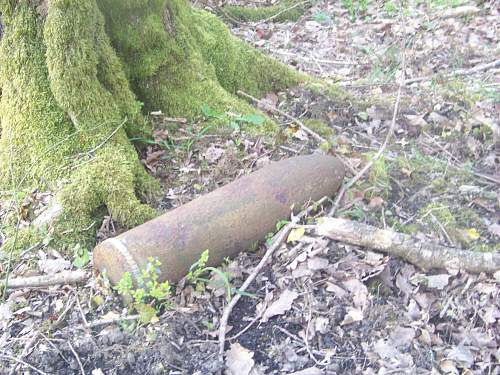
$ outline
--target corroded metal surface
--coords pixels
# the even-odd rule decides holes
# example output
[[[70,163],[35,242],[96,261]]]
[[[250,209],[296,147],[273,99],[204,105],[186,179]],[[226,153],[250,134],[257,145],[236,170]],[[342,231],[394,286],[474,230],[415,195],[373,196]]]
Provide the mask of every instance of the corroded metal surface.
[[[292,158],[276,162],[177,208],[161,216],[116,237],[105,241],[96,247],[93,256],[94,264],[101,272],[105,269],[112,283],[116,283],[125,271],[130,271],[133,275],[146,266],[149,257],[157,257],[161,262],[161,280],[177,281],[187,273],[191,265],[197,261],[204,250],[209,249],[209,264],[217,265],[225,258],[247,249],[254,243],[263,239],[266,234],[274,230],[277,221],[290,218],[291,208],[296,212],[308,201],[334,195],[338,189],[344,176],[344,168],[341,162],[334,157],[321,155],[311,155]]]

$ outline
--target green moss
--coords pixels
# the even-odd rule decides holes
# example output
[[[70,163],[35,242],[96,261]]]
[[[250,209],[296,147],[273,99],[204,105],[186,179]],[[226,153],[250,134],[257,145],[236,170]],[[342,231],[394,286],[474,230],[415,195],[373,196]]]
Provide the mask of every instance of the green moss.
[[[283,22],[290,21],[295,22],[300,18],[307,8],[308,4],[302,1],[292,0],[294,1],[285,0],[276,5],[254,8],[241,6],[227,5],[222,8],[222,16],[228,16],[229,21],[251,22],[270,19],[274,22]]]
[[[423,223],[424,223],[438,232],[440,231],[439,223],[443,225],[446,228],[452,228],[456,227],[456,221],[455,217],[451,211],[449,207],[441,203],[433,202],[422,208],[419,212],[419,216]],[[437,224],[436,220],[439,222]]]
[[[437,193],[443,193],[448,190],[455,191],[458,185],[470,183],[472,176],[472,171],[470,167],[466,165],[462,167],[458,168],[451,166],[448,161],[439,158],[423,155],[419,150],[412,150],[412,155],[404,155],[397,158],[395,164],[395,168],[402,171],[409,177],[413,184],[419,185],[421,184],[430,185],[430,189]]]
[[[181,116],[193,119],[201,113],[201,109],[205,104],[218,111],[245,114],[258,113],[256,109],[234,95],[238,89],[255,96],[261,96],[269,91],[280,90],[303,81],[306,77],[278,62],[268,57],[232,36],[226,26],[214,16],[201,10],[190,10],[185,0],[157,1],[142,2],[138,1],[105,0],[100,2],[106,16],[108,33],[119,55],[126,67],[126,71],[135,91],[148,110],[162,110],[167,116]],[[124,27],[125,21],[133,18],[134,21]],[[167,61],[163,56],[170,56]]]
[[[140,110],[162,110],[166,115],[194,118],[200,115],[202,106],[207,105],[221,112],[246,115],[260,112],[234,94],[238,89],[258,97],[270,91],[280,90],[307,80],[305,76],[268,57],[233,37],[221,21],[204,11],[192,10],[186,0],[100,0],[98,9],[97,0],[51,0],[47,15],[40,14],[30,2],[21,2],[14,8],[1,2],[5,33],[0,44],[0,85],[2,92],[0,103],[1,134],[0,143],[0,188],[13,191],[36,188],[56,192],[56,199],[64,208],[62,215],[50,227],[51,238],[57,246],[71,248],[75,242],[91,245],[102,216],[108,211],[124,227],[135,226],[156,215],[155,211],[137,199],[152,196],[159,186],[144,170],[128,138],[144,135],[149,127]],[[23,246],[28,242],[40,239],[34,228],[20,232],[17,243]],[[274,123],[269,119],[259,131],[274,129]]]
[[[369,172],[368,179],[370,186],[374,188],[368,192],[368,197],[372,197],[379,196],[383,198],[387,198],[389,196],[390,188],[389,171],[384,157],[382,156],[374,162]]]
[[[2,121],[2,135],[0,141],[0,186],[10,189],[34,187],[58,192],[56,198],[64,208],[63,214],[53,225],[54,238],[60,246],[77,242],[88,242],[95,238],[97,213],[106,206],[115,219],[125,226],[136,225],[155,215],[154,210],[138,201],[134,191],[149,191],[157,186],[142,168],[135,150],[129,142],[126,130],[131,134],[141,134],[146,124],[140,112],[140,105],[129,88],[127,79],[104,31],[104,20],[94,1],[84,2],[64,0],[53,0],[45,20],[29,5],[19,5],[11,16],[5,19],[6,31],[0,47],[2,95],[0,103],[0,117]],[[36,229],[24,229],[18,235],[17,245],[22,246],[38,238]]]
[[[307,119],[303,120],[304,125],[305,125],[312,130],[323,137],[328,139],[332,137],[335,133],[334,130],[325,123],[323,121],[315,119]]]

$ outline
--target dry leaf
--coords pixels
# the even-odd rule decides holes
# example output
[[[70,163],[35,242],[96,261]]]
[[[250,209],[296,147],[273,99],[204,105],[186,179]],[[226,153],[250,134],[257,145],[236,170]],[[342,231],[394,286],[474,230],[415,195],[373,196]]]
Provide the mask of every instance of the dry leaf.
[[[383,339],[379,339],[373,346],[374,352],[379,355],[380,358],[385,359],[395,358],[400,356],[401,354],[392,344],[387,341]]]
[[[291,307],[293,303],[298,296],[298,293],[295,291],[286,289],[288,290],[283,291],[278,299],[270,305],[264,313],[261,321],[266,322],[272,317],[277,315],[281,315],[288,311]]]
[[[441,290],[445,288],[448,284],[450,276],[451,275],[445,274],[442,274],[438,275],[426,276],[427,281],[427,285],[429,288]]]
[[[350,308],[350,307],[346,310],[348,310],[347,314],[345,315],[343,320],[341,323],[342,326],[354,323],[363,320],[363,314],[361,310],[354,308]]]
[[[305,229],[302,227],[298,228],[296,228],[291,230],[287,239],[287,242],[294,242],[299,240],[305,233]]]
[[[227,368],[226,375],[249,375],[255,363],[253,359],[254,352],[250,351],[242,346],[238,343],[235,343],[231,345],[231,349],[226,352],[226,364]]]
[[[463,345],[457,345],[459,346],[454,346],[450,352],[448,354],[447,358],[459,363],[461,368],[462,367],[471,367],[474,363],[474,356],[470,349],[469,349]]]
[[[330,264],[329,263],[328,259],[320,257],[314,257],[307,260],[307,265],[310,270],[320,270],[328,268]]]
[[[414,328],[398,327],[396,328],[395,328],[391,335],[391,340],[395,347],[401,349],[407,348],[411,345],[412,341],[415,337],[416,336]]]
[[[221,148],[213,146],[210,146],[205,152],[203,155],[206,160],[210,163],[214,163],[219,159],[221,158],[225,151]]]
[[[70,262],[66,260],[61,258],[56,258],[58,259],[43,259],[38,261],[38,266],[41,272],[48,274],[54,274],[62,271],[71,268],[71,264]]]
[[[500,237],[500,224],[493,224],[488,227],[489,232],[493,234],[498,237]]]
[[[442,13],[439,17],[442,18],[448,18],[457,17],[470,16],[480,12],[480,9],[475,6],[471,6],[465,5],[466,6],[461,6],[454,8],[448,9]]]

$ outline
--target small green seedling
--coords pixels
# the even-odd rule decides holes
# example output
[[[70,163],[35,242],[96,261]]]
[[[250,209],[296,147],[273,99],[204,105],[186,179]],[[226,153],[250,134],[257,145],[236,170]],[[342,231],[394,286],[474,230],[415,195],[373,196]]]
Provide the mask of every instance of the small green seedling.
[[[226,299],[228,303],[230,302],[234,293],[235,293],[250,297],[255,297],[253,294],[242,291],[232,287],[229,277],[230,277],[228,273],[224,272],[219,269],[214,267],[206,266],[209,258],[209,251],[207,248],[200,256],[199,260],[192,265],[188,274],[186,277],[188,281],[189,281],[196,285],[197,288],[204,289],[206,284],[214,281],[202,276],[207,273],[212,273],[217,275],[222,282],[226,291]]]
[[[200,255],[200,259],[191,266],[189,272],[187,276],[187,280],[193,283],[198,287],[204,289],[204,285],[211,282],[211,280],[202,276],[205,274],[208,273],[213,273],[219,276],[220,279],[223,283],[226,290],[226,297],[228,302],[232,299],[232,289],[229,278],[228,274],[214,267],[206,266],[209,258],[209,250],[207,249]]]
[[[78,243],[74,248],[74,256],[73,265],[78,268],[82,268],[88,264],[90,260],[90,257],[88,249],[84,248],[82,248]]]
[[[265,121],[265,117],[257,114],[243,115],[244,116],[230,114],[228,115],[217,111],[205,105],[202,108],[202,112],[206,119],[211,119],[227,121],[232,129],[238,132],[241,130],[241,125],[245,124],[249,124],[257,126],[263,125]]]
[[[160,283],[158,280],[160,273],[161,262],[156,258],[150,257],[145,268],[140,271],[136,279],[137,286],[135,289],[131,273],[125,272],[120,280],[115,287],[115,290],[124,297],[132,300],[135,310],[140,314],[142,322],[147,323],[157,321],[157,314],[162,307],[170,305],[171,287],[168,281]]]

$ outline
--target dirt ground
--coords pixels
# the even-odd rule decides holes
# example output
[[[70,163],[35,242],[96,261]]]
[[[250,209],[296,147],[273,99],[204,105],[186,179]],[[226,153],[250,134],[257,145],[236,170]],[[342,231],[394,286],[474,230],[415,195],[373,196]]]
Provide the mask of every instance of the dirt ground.
[[[394,134],[381,158],[344,196],[336,215],[454,247],[482,252],[500,251],[500,77],[500,64],[483,66],[500,58],[498,1],[472,2],[456,0],[411,1],[402,8],[395,2],[316,1],[297,22],[232,24],[233,33],[296,68],[343,87],[354,96],[374,104],[363,110],[299,87],[284,93],[269,93],[265,99],[284,112],[300,120],[328,141],[320,144],[301,130],[289,118],[275,117],[283,129],[272,138],[249,136],[243,123],[226,130],[207,128],[205,121],[184,125],[166,121],[160,114],[152,115],[156,131],[141,159],[148,170],[161,181],[166,190],[158,208],[170,210],[269,163],[287,157],[318,152],[340,156],[348,166],[347,181],[373,157],[386,139],[403,69],[405,79],[416,82],[404,85]],[[161,309],[157,319],[144,325],[102,278],[92,273],[91,262],[81,264],[89,276],[83,285],[20,289],[10,293],[6,302],[0,304],[0,374],[8,374],[300,374],[500,374],[500,274],[470,274],[454,268],[425,272],[402,260],[316,235],[316,219],[325,215],[333,203],[325,201],[301,221],[308,224],[283,243],[230,314],[225,362],[218,362],[218,327],[227,299],[227,286],[216,273],[206,275],[209,281],[183,282],[176,286],[170,306]],[[11,278],[29,272],[48,273],[75,267],[73,259],[66,259],[55,250],[45,247],[26,252]],[[234,291],[245,281],[267,249],[264,238],[260,247],[225,262],[220,268]],[[44,209],[51,193],[34,192],[24,204],[31,209]],[[101,225],[99,241],[121,232],[109,216]],[[0,272],[8,260],[1,258]]]

